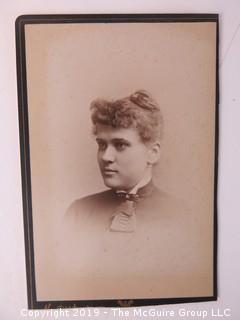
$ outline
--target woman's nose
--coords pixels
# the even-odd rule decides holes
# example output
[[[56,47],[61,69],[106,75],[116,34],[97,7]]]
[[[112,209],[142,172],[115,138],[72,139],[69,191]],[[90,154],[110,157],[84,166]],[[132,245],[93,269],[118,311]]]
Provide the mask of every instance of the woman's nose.
[[[115,155],[114,148],[110,146],[108,146],[103,152],[101,157],[103,161],[109,162],[113,162],[115,158]]]

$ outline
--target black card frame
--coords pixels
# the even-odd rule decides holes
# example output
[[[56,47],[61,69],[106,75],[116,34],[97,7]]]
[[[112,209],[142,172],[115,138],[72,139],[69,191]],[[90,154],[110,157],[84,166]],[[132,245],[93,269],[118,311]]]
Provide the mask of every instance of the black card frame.
[[[61,15],[47,14],[45,15],[23,15],[17,18],[15,26],[16,28],[16,51],[17,73],[18,95],[19,126],[22,176],[22,193],[25,243],[26,272],[28,299],[28,305],[29,309],[75,307],[121,307],[170,304],[209,301],[217,300],[217,193],[218,167],[219,107],[219,84],[218,63],[219,41],[218,14],[73,14]],[[36,287],[34,250],[33,231],[32,200],[31,193],[31,166],[29,144],[29,138],[31,134],[29,131],[28,106],[28,91],[26,71],[27,60],[25,42],[25,26],[31,24],[54,24],[107,23],[135,23],[139,22],[144,23],[169,23],[184,22],[188,23],[203,22],[215,22],[217,27],[216,48],[216,95],[215,99],[216,103],[215,108],[215,156],[214,179],[214,238],[213,289],[213,294],[209,296],[199,297],[154,298],[154,299],[124,299],[80,300],[42,301],[37,300]]]

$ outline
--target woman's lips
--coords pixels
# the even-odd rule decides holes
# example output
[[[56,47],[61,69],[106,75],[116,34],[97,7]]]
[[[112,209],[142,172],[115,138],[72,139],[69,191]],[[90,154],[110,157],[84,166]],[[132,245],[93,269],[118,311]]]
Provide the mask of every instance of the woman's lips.
[[[117,170],[107,168],[103,168],[102,172],[105,174],[110,174],[117,173]]]

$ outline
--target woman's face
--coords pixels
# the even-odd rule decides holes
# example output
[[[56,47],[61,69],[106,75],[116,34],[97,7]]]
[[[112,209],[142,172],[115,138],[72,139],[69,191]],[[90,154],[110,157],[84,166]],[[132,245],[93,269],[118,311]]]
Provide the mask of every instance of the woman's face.
[[[98,151],[97,156],[98,162],[103,179],[106,186],[113,189],[130,190],[142,179],[146,172],[150,168],[149,163],[151,148],[142,142],[136,129],[132,128],[124,129],[126,128],[115,128],[105,125],[98,125],[97,130],[96,139],[98,146]]]

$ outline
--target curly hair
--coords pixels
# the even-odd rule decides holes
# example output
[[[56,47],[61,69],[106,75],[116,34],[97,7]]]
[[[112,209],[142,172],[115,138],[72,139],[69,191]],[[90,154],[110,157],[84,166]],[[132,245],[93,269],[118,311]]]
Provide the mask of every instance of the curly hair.
[[[116,128],[135,128],[139,134],[142,142],[146,143],[155,141],[162,138],[163,132],[163,119],[160,108],[157,103],[147,91],[143,90],[139,90],[129,96],[122,99],[114,100],[97,99],[92,102],[90,108],[94,134],[97,134],[97,124],[107,125]]]

